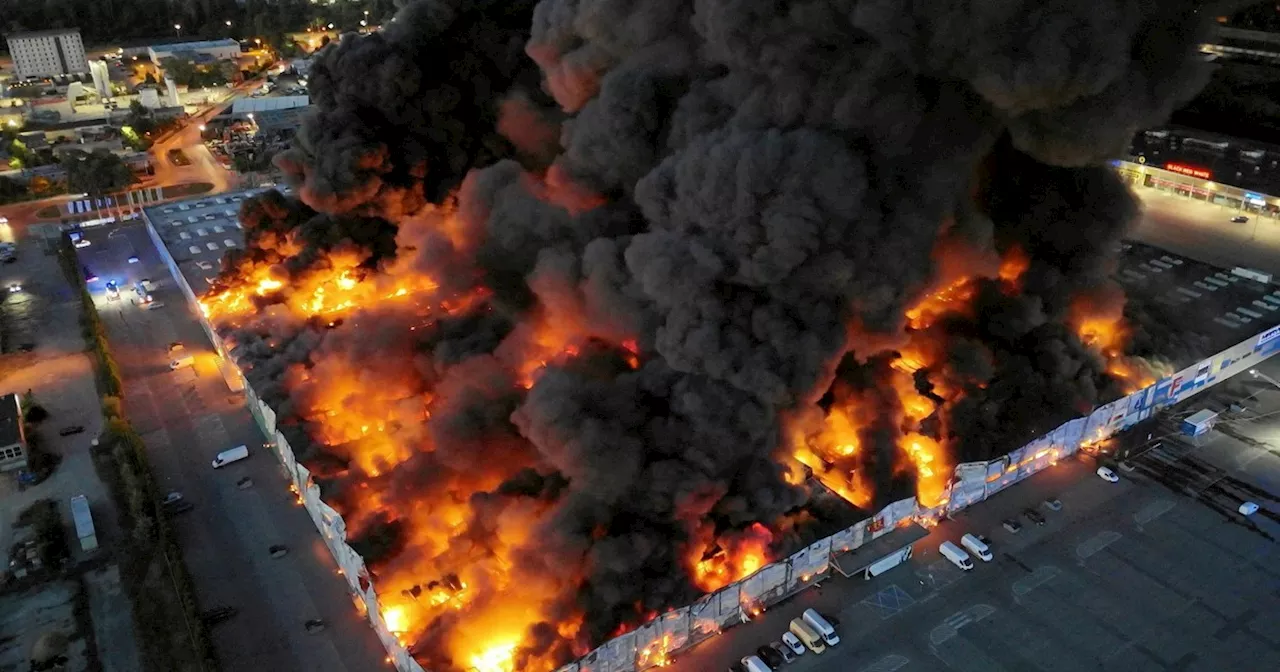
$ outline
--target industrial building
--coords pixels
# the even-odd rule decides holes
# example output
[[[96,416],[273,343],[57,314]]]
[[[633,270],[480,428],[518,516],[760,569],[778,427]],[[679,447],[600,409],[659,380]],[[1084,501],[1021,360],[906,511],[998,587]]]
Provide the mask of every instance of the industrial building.
[[[28,465],[25,430],[22,419],[23,415],[20,398],[15,392],[0,397],[0,472],[6,472],[24,468]]]
[[[1189,318],[1202,311],[1240,310],[1236,303],[1257,307],[1249,321],[1195,320],[1213,348],[1226,348],[1148,386],[1096,409],[995,460],[958,464],[944,504],[929,510],[911,497],[890,503],[877,511],[862,511],[815,483],[813,541],[690,605],[673,608],[633,630],[611,640],[558,672],[647,669],[672,652],[683,650],[748,620],[757,612],[838,574],[871,579],[907,561],[927,531],[919,523],[959,512],[1083,449],[1151,417],[1160,409],[1185,400],[1273,355],[1280,347],[1280,292],[1261,282],[1220,272],[1210,267],[1135,245],[1124,256],[1124,283],[1135,300],[1160,304],[1171,286],[1213,279],[1215,289],[1187,293],[1176,313]],[[200,322],[215,347],[227,382],[244,390],[247,405],[341,570],[349,589],[389,653],[388,661],[403,672],[422,672],[422,668],[382,617],[377,589],[361,555],[346,542],[346,521],[321,498],[321,490],[306,462],[299,460],[275,412],[242,377],[224,343],[205,320]],[[147,230],[183,294],[198,308],[197,300],[219,271],[224,253],[245,243],[237,217],[239,204],[259,191],[253,190],[197,198],[145,208]],[[1157,259],[1168,268],[1152,271],[1149,259]],[[1159,283],[1147,283],[1146,273],[1160,275]]]
[[[266,133],[296,129],[300,125],[302,118],[312,109],[309,96],[290,96],[254,98],[237,98],[230,107],[215,120],[235,121],[249,120],[256,124],[259,132]]]
[[[182,58],[198,62],[210,60],[221,60],[236,59],[240,57],[242,53],[238,41],[231,39],[214,40],[161,44],[149,46],[147,52],[152,62],[159,65],[161,60],[167,58]]]
[[[9,52],[13,58],[15,76],[19,79],[42,77],[52,77],[90,72],[78,27],[10,34],[6,36]]]

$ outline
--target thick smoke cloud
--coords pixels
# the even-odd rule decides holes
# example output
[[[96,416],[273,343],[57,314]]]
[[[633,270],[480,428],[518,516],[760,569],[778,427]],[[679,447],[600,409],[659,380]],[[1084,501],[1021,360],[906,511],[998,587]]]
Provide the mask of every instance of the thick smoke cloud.
[[[918,433],[951,447],[953,460],[980,459],[1006,451],[1119,390],[1103,359],[1068,326],[1074,300],[1105,290],[1109,256],[1137,209],[1102,161],[1115,155],[1138,127],[1156,122],[1197,90],[1204,72],[1195,47],[1222,3],[1132,0],[1101,6],[1067,0],[947,3],[888,0],[757,1],[425,0],[409,5],[378,34],[345,36],[318,56],[311,84],[318,111],[279,160],[306,206],[269,193],[244,209],[250,251],[230,263],[217,292],[276,278],[285,288],[248,292],[257,313],[221,322],[252,382],[281,412],[359,541],[382,552],[373,564],[391,590],[410,594],[457,571],[472,585],[462,611],[427,612],[415,651],[436,670],[459,669],[472,625],[502,611],[513,580],[541,618],[526,625],[517,665],[536,670],[580,653],[651,611],[690,601],[700,592],[690,567],[767,526],[778,553],[813,525],[812,486],[786,479],[789,429],[844,403],[874,410],[858,434],[877,503],[905,495],[911,484],[900,448],[902,382],[941,410],[919,422]],[[968,308],[910,327],[903,311],[942,282],[957,248],[977,267]],[[369,300],[309,317],[303,299],[325,275],[339,272]],[[928,345],[929,362],[905,375],[896,360],[908,336]],[[1020,253],[1028,263],[1016,284],[994,277],[1000,258]]]

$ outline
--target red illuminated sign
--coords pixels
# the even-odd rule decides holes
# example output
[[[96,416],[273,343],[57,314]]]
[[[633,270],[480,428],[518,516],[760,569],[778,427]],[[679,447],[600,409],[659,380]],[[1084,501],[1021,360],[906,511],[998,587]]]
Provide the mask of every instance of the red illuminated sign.
[[[1212,173],[1204,169],[1177,163],[1165,163],[1164,169],[1171,172],[1207,180],[1212,178]]]

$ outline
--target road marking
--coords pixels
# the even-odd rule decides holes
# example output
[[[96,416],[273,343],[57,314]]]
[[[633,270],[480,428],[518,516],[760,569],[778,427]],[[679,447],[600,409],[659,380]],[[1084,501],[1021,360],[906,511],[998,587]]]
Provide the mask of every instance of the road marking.
[[[1120,539],[1122,535],[1114,531],[1106,530],[1096,535],[1090,539],[1078,545],[1076,551],[1077,557],[1082,561],[1101,551],[1111,544]]]
[[[1059,575],[1062,571],[1055,566],[1044,566],[1036,569],[1031,574],[1020,579],[1014,582],[1012,589],[1015,595],[1022,596],[1027,594],[1036,588],[1046,583]]]
[[[890,654],[867,667],[862,668],[859,672],[893,672],[909,664],[910,660],[903,656],[895,654]]]
[[[1144,525],[1156,519],[1174,508],[1175,504],[1171,501],[1162,499],[1151,503],[1145,506],[1133,515],[1135,523],[1139,525]]]
[[[895,584],[890,584],[889,586],[862,600],[861,603],[878,611],[883,619],[887,619],[915,604],[915,599]]]
[[[985,604],[977,604],[949,616],[931,631],[930,638],[932,645],[936,647],[955,637],[960,629],[970,624],[979,622],[988,617],[996,611],[995,607]]]

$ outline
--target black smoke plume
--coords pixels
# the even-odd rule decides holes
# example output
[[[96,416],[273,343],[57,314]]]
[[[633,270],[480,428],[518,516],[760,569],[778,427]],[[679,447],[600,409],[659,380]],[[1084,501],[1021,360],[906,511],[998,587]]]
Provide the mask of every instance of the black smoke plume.
[[[1104,282],[1111,250],[1137,209],[1103,162],[1121,152],[1136,129],[1162,121],[1208,74],[1196,48],[1225,3],[1188,0],[933,2],[886,0],[759,1],[425,0],[411,4],[377,34],[345,36],[319,54],[311,82],[317,111],[279,161],[306,207],[270,194],[245,207],[250,250],[219,282],[227,290],[264,263],[289,283],[324,269],[325,256],[346,245],[364,251],[365,283],[428,274],[439,287],[419,301],[358,306],[335,322],[293,317],[268,294],[255,318],[223,326],[252,382],[312,444],[294,447],[324,469],[326,491],[358,528],[360,491],[383,491],[391,513],[363,514],[393,555],[374,568],[385,578],[429,563],[441,575],[483,563],[497,552],[504,520],[516,517],[533,530],[506,570],[529,587],[554,584],[519,653],[520,666],[562,662],[650,612],[696,598],[687,560],[757,522],[778,530],[798,525],[810,488],[784,479],[784,417],[831,403],[833,383],[877,397],[875,380],[892,369],[892,343],[902,335],[904,308],[930,287],[940,234],[963,236],[977,254],[998,255],[1017,247],[1031,260],[1019,289],[980,278],[971,314],[946,317],[929,328],[944,345],[939,360],[913,378],[921,394],[933,395],[931,375],[964,393],[946,414],[921,426],[953,447],[955,459],[980,459],[1012,448],[1118,390],[1101,361],[1064,325],[1072,298]],[[408,456],[373,470],[357,466],[368,440],[326,440],[313,410],[333,366],[360,373],[350,406],[370,397],[397,419],[383,430]],[[472,513],[447,549],[411,545],[413,517],[393,526],[397,513],[445,502],[465,502]],[[880,502],[903,490],[887,414],[866,431]],[[414,649],[434,670],[465,668],[447,652],[468,611],[431,617]],[[570,331],[574,354],[553,353],[524,390],[521,366],[547,328]],[[475,579],[470,611],[500,603],[501,588]],[[578,634],[560,633],[554,623],[578,617]],[[424,312],[424,300],[464,307]]]

